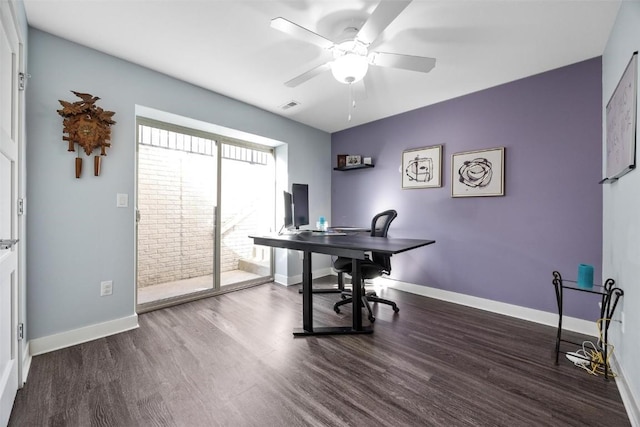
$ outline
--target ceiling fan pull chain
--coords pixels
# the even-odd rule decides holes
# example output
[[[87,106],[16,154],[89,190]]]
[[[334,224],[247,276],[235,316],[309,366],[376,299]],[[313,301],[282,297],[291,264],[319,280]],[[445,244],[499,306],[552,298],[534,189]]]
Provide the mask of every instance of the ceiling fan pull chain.
[[[351,113],[355,108],[356,104],[355,100],[353,96],[353,85],[354,84],[350,83],[348,84],[349,88],[349,107],[348,121],[351,121],[351,117],[352,117]]]
[[[348,113],[348,121],[351,121],[352,99],[352,84],[348,84],[349,88],[349,94]]]

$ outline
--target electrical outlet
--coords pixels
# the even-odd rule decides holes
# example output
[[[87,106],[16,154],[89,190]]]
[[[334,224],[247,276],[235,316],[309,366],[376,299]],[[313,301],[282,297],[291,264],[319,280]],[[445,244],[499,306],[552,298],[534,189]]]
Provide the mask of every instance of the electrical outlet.
[[[624,334],[625,332],[625,317],[624,312],[621,312],[620,323],[621,321],[621,333]]]
[[[112,295],[113,288],[113,284],[112,281],[102,281],[101,283],[100,292],[100,296],[108,296]]]

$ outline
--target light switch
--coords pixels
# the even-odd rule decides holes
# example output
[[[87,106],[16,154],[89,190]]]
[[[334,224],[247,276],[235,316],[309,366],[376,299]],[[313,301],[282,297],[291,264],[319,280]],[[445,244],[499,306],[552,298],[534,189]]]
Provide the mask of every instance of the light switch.
[[[117,202],[116,206],[119,208],[124,208],[128,207],[128,194],[118,193],[117,196]]]

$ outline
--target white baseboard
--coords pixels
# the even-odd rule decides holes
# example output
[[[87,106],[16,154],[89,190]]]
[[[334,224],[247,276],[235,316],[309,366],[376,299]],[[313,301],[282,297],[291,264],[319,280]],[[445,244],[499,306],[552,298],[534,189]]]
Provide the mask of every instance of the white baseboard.
[[[616,382],[623,403],[632,426],[636,427],[640,426],[640,408],[638,403],[640,401],[634,394],[627,381],[622,367],[618,362],[614,353],[611,359],[611,367],[613,371],[617,373]]]
[[[543,311],[495,301],[430,287],[418,285],[387,278],[377,279],[376,283],[392,288],[419,295],[446,301],[513,317],[550,326],[557,327],[558,323],[558,314]],[[576,332],[594,337],[598,336],[597,325],[593,322],[567,316],[563,316],[563,329]]]
[[[26,383],[31,364],[32,360],[32,356],[30,348],[30,342],[26,343],[23,354],[22,367],[22,384],[18,385],[21,387]]]
[[[274,277],[274,282],[281,285],[286,286],[294,285],[293,284],[293,282],[290,282],[289,277],[281,274],[275,274]]]
[[[30,345],[31,355],[33,356],[72,346],[104,337],[127,331],[138,327],[138,315],[134,314],[129,316],[64,332],[30,340]]]
[[[276,274],[274,277],[274,282],[285,286],[289,286],[301,283],[302,281],[302,274],[297,275],[293,276],[287,276]],[[330,266],[325,268],[312,271],[312,277],[322,277],[333,274],[333,270]]]

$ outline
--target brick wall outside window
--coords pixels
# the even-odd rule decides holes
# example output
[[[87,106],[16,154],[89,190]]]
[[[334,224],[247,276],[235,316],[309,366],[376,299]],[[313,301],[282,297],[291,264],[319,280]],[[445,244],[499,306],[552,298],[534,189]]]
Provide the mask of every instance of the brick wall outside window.
[[[138,286],[143,287],[166,282],[213,274],[214,252],[214,210],[216,199],[215,157],[160,148],[141,144],[139,148],[138,189],[138,206],[142,217],[138,225]],[[222,196],[221,223],[222,234],[221,245],[221,272],[238,269],[238,261],[242,258],[252,258],[255,250],[251,241],[247,236],[252,233],[265,231],[259,221],[272,215],[273,181],[251,177],[260,168],[266,168],[223,158],[222,168],[224,187]]]

